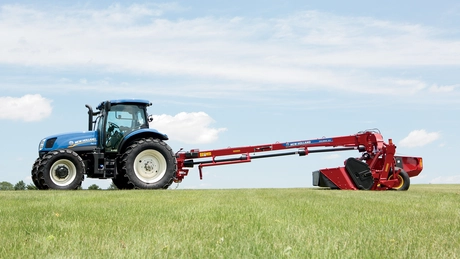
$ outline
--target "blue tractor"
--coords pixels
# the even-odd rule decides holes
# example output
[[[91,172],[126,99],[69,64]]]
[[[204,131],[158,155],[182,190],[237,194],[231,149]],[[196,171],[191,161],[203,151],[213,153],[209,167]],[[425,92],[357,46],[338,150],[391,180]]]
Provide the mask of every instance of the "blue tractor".
[[[41,190],[52,189],[71,190],[80,188],[85,175],[89,178],[112,179],[114,185],[120,189],[167,189],[175,179],[177,168],[176,158],[171,148],[164,141],[168,140],[168,136],[148,127],[150,119],[147,113],[147,107],[151,105],[150,101],[135,99],[105,101],[99,104],[96,113],[88,104],[88,131],[55,135],[42,139],[38,148],[39,155],[34,164],[31,171],[32,179],[37,188]]]

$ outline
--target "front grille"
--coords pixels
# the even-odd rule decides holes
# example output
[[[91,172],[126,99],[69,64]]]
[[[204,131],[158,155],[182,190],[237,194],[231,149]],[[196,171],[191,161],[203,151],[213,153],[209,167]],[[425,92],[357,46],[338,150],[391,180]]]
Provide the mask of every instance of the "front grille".
[[[57,138],[53,138],[49,139],[46,141],[45,148],[52,148]]]

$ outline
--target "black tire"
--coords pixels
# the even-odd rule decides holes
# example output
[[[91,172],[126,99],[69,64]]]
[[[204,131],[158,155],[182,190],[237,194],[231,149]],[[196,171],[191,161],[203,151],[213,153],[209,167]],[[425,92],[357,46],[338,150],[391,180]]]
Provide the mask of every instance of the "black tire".
[[[117,175],[117,177],[113,178],[112,179],[113,184],[119,189],[122,190],[127,190],[134,189],[134,185],[133,184],[129,182],[129,180],[124,172],[122,173]]]
[[[397,186],[393,187],[393,190],[400,191],[406,191],[409,189],[410,185],[410,178],[408,174],[402,169],[398,168],[396,169],[400,169],[399,175],[398,177],[399,183]],[[390,175],[388,179],[392,179],[394,175]]]
[[[34,163],[32,167],[31,173],[31,177],[34,184],[37,188],[38,190],[42,190],[47,189],[40,183],[38,173],[38,168],[40,164],[41,160],[40,158],[37,158]]]
[[[148,138],[134,141],[124,152],[121,159],[122,169],[125,172],[129,182],[133,184],[135,188],[144,189],[167,189],[172,184],[177,168],[177,162],[171,148],[164,142],[158,139]]]
[[[69,149],[63,149],[50,152],[43,157],[37,169],[39,183],[46,189],[71,190],[79,189],[84,178],[85,168],[83,161],[77,153]]]

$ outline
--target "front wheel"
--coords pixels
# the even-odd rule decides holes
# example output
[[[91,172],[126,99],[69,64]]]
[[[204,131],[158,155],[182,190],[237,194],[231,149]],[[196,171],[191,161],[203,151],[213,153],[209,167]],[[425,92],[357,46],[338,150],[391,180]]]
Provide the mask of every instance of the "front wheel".
[[[40,158],[37,158],[34,163],[32,167],[31,173],[31,177],[34,184],[37,188],[37,189],[41,190],[48,189],[44,187],[39,180],[38,171],[38,170],[41,160]]]
[[[172,184],[177,168],[177,162],[171,148],[164,142],[158,139],[148,138],[144,139],[140,139],[134,142],[127,148],[122,157],[122,168],[130,182],[137,188],[142,189],[167,189]]]
[[[400,191],[405,191],[409,189],[410,185],[410,178],[408,174],[402,169],[401,168],[397,178],[398,180],[398,184],[392,188],[395,190]],[[393,173],[388,179],[391,180],[393,177]]]
[[[37,170],[38,178],[38,182],[46,189],[72,190],[77,189],[80,187],[83,180],[85,167],[83,161],[79,155],[72,150],[66,149],[53,151],[44,156],[39,165]]]

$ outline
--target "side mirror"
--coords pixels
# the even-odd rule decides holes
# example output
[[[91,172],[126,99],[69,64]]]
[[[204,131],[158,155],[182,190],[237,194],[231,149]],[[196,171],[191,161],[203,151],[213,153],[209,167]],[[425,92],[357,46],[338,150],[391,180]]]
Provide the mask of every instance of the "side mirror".
[[[148,117],[148,122],[152,122],[153,121],[153,117],[154,116],[150,115]]]

